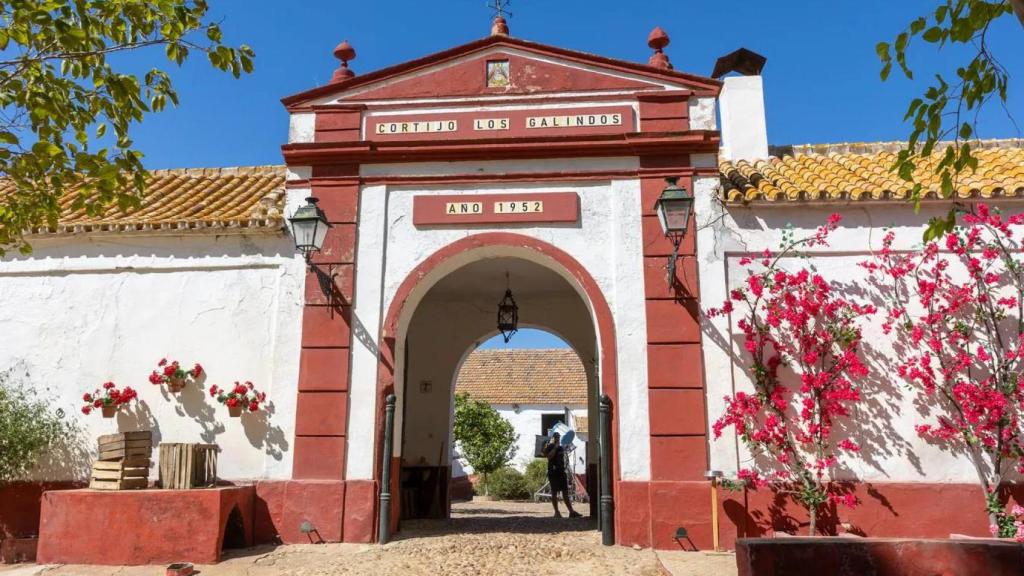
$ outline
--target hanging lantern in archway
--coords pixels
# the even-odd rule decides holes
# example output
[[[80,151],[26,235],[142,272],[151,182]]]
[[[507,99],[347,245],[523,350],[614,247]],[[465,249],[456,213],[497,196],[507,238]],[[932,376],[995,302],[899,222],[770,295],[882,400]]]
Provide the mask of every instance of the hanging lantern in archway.
[[[498,306],[497,317],[497,326],[503,337],[505,343],[508,343],[513,335],[518,331],[518,308],[508,282],[508,273],[506,273],[507,287],[504,297]]]

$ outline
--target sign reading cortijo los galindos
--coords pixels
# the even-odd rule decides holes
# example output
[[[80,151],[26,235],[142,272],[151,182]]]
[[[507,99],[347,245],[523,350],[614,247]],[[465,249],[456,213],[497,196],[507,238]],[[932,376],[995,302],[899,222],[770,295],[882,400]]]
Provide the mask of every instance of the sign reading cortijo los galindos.
[[[514,136],[548,130],[571,132],[575,130],[591,131],[604,129],[612,131],[629,131],[633,129],[633,110],[627,106],[615,106],[580,109],[524,109],[482,112],[455,112],[440,114],[419,114],[415,115],[395,114],[386,118],[374,117],[368,119],[366,129],[372,137],[393,137],[461,133],[467,137],[475,137],[491,135]]]

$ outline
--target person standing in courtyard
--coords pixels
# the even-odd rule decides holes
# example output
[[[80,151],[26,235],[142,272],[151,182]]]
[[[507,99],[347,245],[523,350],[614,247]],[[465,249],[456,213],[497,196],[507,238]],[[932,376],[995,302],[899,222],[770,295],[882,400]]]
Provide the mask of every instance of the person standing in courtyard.
[[[562,517],[558,504],[559,491],[569,512],[569,518],[578,518],[582,516],[574,510],[569,495],[567,474],[565,464],[564,449],[561,445],[559,432],[554,432],[549,440],[544,446],[541,453],[547,460],[547,476],[551,491],[551,499],[554,510],[554,516],[558,518]]]

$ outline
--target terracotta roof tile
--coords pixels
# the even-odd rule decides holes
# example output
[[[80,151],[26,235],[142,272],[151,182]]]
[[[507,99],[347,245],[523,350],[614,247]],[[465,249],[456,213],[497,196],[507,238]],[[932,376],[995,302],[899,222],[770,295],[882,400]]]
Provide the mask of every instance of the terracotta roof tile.
[[[903,180],[891,170],[902,142],[886,143],[859,143],[808,145],[773,149],[774,157],[753,161],[722,161],[719,165],[724,199],[731,203],[793,201],[830,201],[903,200],[911,194],[913,185]],[[957,198],[1024,197],[1024,140],[1011,139],[975,142],[973,155],[978,159],[978,170],[961,175],[955,191]],[[935,154],[917,162],[914,178],[923,185],[926,198],[940,198],[941,182],[934,172],[940,155]]]
[[[459,373],[456,385],[456,393],[468,393],[472,398],[493,404],[552,404],[585,405],[587,401],[587,378],[583,364],[572,349],[507,349],[503,350],[478,350],[471,353],[464,363]]]
[[[77,193],[72,189],[60,199],[61,213],[57,227],[41,227],[31,230],[31,234],[119,233],[141,232],[210,230],[222,233],[230,230],[263,231],[280,230],[284,224],[285,172],[284,166],[256,166],[252,167],[152,170],[141,206],[126,212],[113,205],[100,216],[88,216],[83,209],[73,209],[72,205]],[[11,182],[3,179],[0,183],[0,196],[13,191]]]

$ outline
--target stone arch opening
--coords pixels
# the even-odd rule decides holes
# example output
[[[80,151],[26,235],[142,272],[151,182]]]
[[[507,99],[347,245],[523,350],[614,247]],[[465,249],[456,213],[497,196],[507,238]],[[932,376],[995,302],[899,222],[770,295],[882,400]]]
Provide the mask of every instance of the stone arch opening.
[[[546,434],[556,421],[570,426],[576,436],[570,460],[571,472],[579,478],[578,494],[581,502],[592,503],[596,497],[597,464],[599,455],[597,410],[596,403],[599,392],[597,368],[592,349],[578,349],[562,334],[541,324],[525,323],[510,343],[504,343],[499,331],[493,330],[470,345],[459,360],[453,379],[451,424],[454,428],[455,395],[466,394],[488,404],[513,426],[518,436],[516,453],[509,465],[522,473],[536,456],[537,437]],[[457,444],[453,435],[449,440],[456,451],[451,460],[451,501],[465,499],[473,494],[469,476],[475,473],[467,460],[459,456]],[[495,382],[507,382],[508,390],[495,386]],[[590,506],[588,512],[596,517],[597,506]]]
[[[591,277],[573,258],[553,247],[528,237],[512,234],[482,234],[464,239],[431,256],[409,275],[390,306],[384,327],[379,383],[380,407],[384,396],[393,392],[398,399],[394,431],[392,470],[392,526],[396,528],[403,513],[409,514],[408,502],[402,507],[403,490],[408,501],[410,487],[402,484],[403,468],[424,467],[444,467],[442,474],[450,474],[452,400],[456,378],[468,354],[496,332],[496,308],[506,288],[505,271],[509,273],[511,287],[520,306],[522,326],[539,327],[559,335],[569,343],[587,369],[587,407],[590,442],[587,451],[587,475],[594,480],[598,475],[598,395],[609,394],[614,404],[616,383],[614,337],[609,306]],[[438,499],[432,504],[434,514],[448,511],[448,489],[443,487],[444,500]],[[378,446],[383,447],[383,411],[379,409]],[[618,468],[613,424],[612,440],[614,479]],[[378,447],[376,476],[380,478],[381,451]],[[597,486],[589,486],[596,502]]]
[[[225,550],[240,549],[248,546],[246,535],[245,521],[240,510],[236,504],[232,509],[225,523],[221,549]]]

